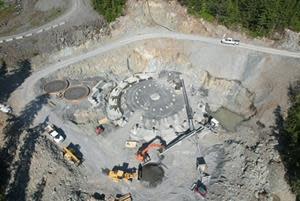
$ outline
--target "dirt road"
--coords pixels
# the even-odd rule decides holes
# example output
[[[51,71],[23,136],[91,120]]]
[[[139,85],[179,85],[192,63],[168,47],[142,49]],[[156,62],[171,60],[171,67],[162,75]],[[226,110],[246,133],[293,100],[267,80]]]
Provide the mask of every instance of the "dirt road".
[[[50,22],[47,23],[43,25],[21,33],[8,36],[0,37],[0,44],[3,43],[9,42],[15,40],[19,40],[27,37],[31,37],[35,35],[43,32],[48,31],[62,25],[66,24],[71,18],[73,16],[78,13],[78,11],[84,7],[85,2],[82,0],[72,0],[71,2],[71,6],[64,14]]]

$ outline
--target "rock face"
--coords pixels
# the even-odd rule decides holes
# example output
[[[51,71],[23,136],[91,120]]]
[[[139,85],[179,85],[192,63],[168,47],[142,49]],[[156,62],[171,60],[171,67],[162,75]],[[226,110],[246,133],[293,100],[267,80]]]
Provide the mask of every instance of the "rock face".
[[[277,151],[274,151],[273,146],[276,140],[266,132],[260,132],[255,138],[254,140],[250,140],[248,136],[238,137],[234,140],[225,140],[221,155],[220,156],[225,162],[219,164],[219,168],[212,175],[217,176],[211,180],[213,192],[209,195],[211,200],[218,200],[222,199],[225,200],[239,197],[243,200],[276,200],[276,198],[280,197],[284,194],[286,194],[285,200],[293,200],[294,196],[288,193],[289,190],[285,181],[278,179],[280,177],[284,177],[284,170],[279,168],[280,164],[279,155]],[[242,128],[239,132],[244,133]],[[275,169],[277,174],[272,173]],[[228,187],[224,190],[224,186]],[[269,192],[275,192],[273,194]]]
[[[279,43],[279,48],[288,49],[294,51],[300,51],[300,33],[297,33],[290,30],[286,29],[282,40]]]
[[[254,93],[250,92],[247,88],[244,87],[240,81],[232,80],[228,80],[223,78],[219,78],[211,76],[207,71],[203,71],[199,73],[200,78],[199,81],[204,89],[208,90],[208,98],[210,105],[211,109],[215,111],[218,107],[223,106],[236,113],[248,118],[255,114],[256,110],[255,106],[253,105],[254,97]]]

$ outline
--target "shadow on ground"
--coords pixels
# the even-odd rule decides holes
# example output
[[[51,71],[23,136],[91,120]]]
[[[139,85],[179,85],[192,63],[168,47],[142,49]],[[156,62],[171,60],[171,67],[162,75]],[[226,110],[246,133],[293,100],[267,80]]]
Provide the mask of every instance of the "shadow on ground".
[[[7,71],[7,66],[4,60],[0,64],[0,101],[2,102],[6,102],[12,92],[18,88],[31,73],[31,64],[29,60],[23,60],[19,62],[18,62],[16,70],[13,71],[9,73]]]
[[[31,158],[33,153],[35,149],[35,143],[41,132],[46,123],[46,121],[43,123],[35,127],[30,129],[30,127],[34,119],[38,112],[48,101],[49,95],[41,95],[34,100],[29,103],[21,113],[21,115],[17,117],[13,116],[9,119],[8,125],[4,128],[5,142],[4,146],[0,151],[0,159],[1,163],[0,168],[0,189],[2,193],[7,187],[9,187],[7,195],[7,201],[12,200],[16,201],[19,200],[25,200],[25,192],[29,178],[29,170]],[[25,134],[24,141],[21,148],[19,149],[19,153],[17,154],[18,147],[20,144],[20,138],[23,133]],[[13,164],[16,154],[20,157],[19,161]],[[12,166],[15,171],[15,175],[11,175],[11,170]],[[8,186],[10,180],[11,184]]]
[[[274,147],[279,151],[281,158],[286,170],[286,174],[285,177],[290,185],[292,190],[296,195],[296,200],[300,201],[300,148],[300,87],[300,83],[299,81],[289,87],[288,94],[291,103],[286,117],[284,119],[282,109],[278,105],[274,111],[275,121],[275,125],[273,128],[273,134],[277,139],[279,144]]]

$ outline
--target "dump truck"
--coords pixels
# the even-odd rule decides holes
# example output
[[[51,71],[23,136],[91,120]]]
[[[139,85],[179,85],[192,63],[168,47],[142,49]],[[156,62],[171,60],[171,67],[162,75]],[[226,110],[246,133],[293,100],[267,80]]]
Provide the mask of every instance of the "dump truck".
[[[64,141],[64,137],[57,132],[56,128],[57,127],[52,124],[48,124],[45,128],[46,132],[51,136],[56,143],[60,143]]]
[[[78,166],[79,165],[80,165],[82,161],[82,157],[78,156],[78,154],[76,150],[69,145],[68,147],[63,148],[63,154],[64,158]]]

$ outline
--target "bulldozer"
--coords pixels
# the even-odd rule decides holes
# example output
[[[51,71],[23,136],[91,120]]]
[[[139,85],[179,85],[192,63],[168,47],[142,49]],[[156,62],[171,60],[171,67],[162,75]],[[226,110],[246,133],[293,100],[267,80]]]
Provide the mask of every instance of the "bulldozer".
[[[126,172],[122,170],[110,170],[108,174],[109,177],[115,182],[119,182],[121,180],[125,180],[126,182],[131,181],[134,179],[137,179],[138,176],[136,172]]]
[[[68,160],[69,161],[73,162],[77,166],[81,164],[82,160],[83,159],[79,156],[78,151],[75,150],[77,149],[75,149],[73,144],[71,142],[70,145],[64,148],[63,149],[63,154],[64,158]]]
[[[102,171],[103,173],[108,175],[114,182],[118,182],[122,180],[127,181],[125,182],[132,181],[135,179],[140,179],[140,174],[141,176],[140,169],[141,171],[140,167],[138,170],[135,168],[128,168],[128,163],[123,163],[123,165],[121,166],[114,166],[111,170],[107,169],[103,169]]]

